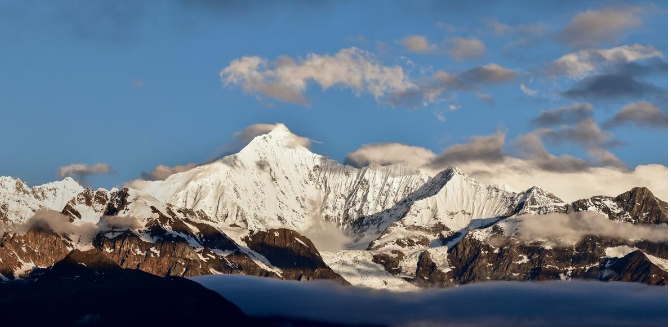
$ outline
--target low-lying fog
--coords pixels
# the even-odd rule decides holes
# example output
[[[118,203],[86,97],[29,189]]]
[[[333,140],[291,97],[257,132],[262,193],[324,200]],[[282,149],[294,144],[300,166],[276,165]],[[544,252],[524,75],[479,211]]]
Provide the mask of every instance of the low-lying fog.
[[[390,326],[596,326],[667,326],[668,288],[631,283],[574,281],[536,282],[487,282],[446,289],[433,289],[411,292],[393,292],[341,286],[327,281],[307,282],[287,281],[239,275],[194,276],[192,279],[217,292],[236,304],[246,313],[255,316],[281,316],[326,322],[350,324],[382,324]]]

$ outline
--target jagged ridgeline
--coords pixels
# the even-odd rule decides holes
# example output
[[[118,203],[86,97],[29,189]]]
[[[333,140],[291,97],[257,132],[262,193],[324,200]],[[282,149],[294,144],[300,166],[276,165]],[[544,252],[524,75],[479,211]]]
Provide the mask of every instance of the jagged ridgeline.
[[[238,153],[158,181],[136,181],[121,189],[86,189],[70,179],[33,187],[8,177],[0,177],[0,218],[4,230],[0,242],[0,278],[7,280],[29,277],[41,268],[50,267],[75,250],[92,251],[123,268],[138,269],[155,275],[190,276],[212,274],[240,274],[296,280],[332,279],[340,283],[388,289],[410,289],[420,287],[444,287],[490,280],[528,280],[591,279],[639,282],[656,285],[667,285],[667,241],[668,205],[645,188],[633,188],[616,197],[598,196],[569,203],[536,186],[521,192],[479,183],[454,167],[432,176],[404,165],[374,166],[357,169],[313,153],[293,140],[295,136],[282,125],[271,132],[257,137]]]

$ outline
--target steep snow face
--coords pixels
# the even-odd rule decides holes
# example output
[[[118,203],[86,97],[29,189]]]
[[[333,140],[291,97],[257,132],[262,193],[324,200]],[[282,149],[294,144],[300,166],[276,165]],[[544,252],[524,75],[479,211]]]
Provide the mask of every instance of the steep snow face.
[[[494,219],[512,214],[512,210],[515,194],[506,191],[494,186],[484,185],[469,177],[456,168],[452,168],[447,174],[441,174],[436,177],[447,179],[442,188],[435,195],[415,202],[402,220],[403,224],[407,226],[430,226],[441,224],[452,230],[457,230],[467,227],[478,227],[490,223]]]
[[[420,288],[408,282],[399,276],[395,276],[384,270],[384,267],[373,262],[373,254],[371,251],[353,250],[345,250],[343,251],[320,251],[321,256],[327,265],[353,285],[355,286],[396,291],[413,291],[418,290]]]
[[[301,231],[324,220],[335,223],[342,229],[355,219],[381,211],[389,208],[425,183],[430,176],[404,166],[372,167],[357,169],[339,164],[322,156],[313,153],[293,140],[294,135],[284,126],[279,126],[267,134],[258,136],[237,154],[225,157],[215,162],[195,168],[189,171],[173,175],[163,181],[145,182],[136,186],[143,192],[173,205],[197,211],[201,210],[215,221],[238,225],[251,230],[257,230],[284,227]]]
[[[543,189],[534,186],[523,193],[519,193],[516,198],[517,207],[515,212],[518,214],[545,214],[555,212],[566,212],[568,208],[567,204],[562,200],[553,194]]]
[[[506,191],[496,186],[484,185],[467,176],[457,168],[451,168],[438,174],[428,183],[392,209],[361,221],[356,227],[367,233],[363,240],[381,233],[380,237],[372,242],[370,247],[378,249],[383,247],[406,250],[425,247],[435,242],[440,234],[461,230],[467,228],[476,228],[493,223],[502,217],[513,214],[516,202],[517,194]]]
[[[0,178],[0,221],[5,220],[9,220],[15,223],[21,223],[28,219],[37,211],[41,209],[50,209],[60,211],[65,205],[69,201],[76,195],[85,189],[75,181],[69,177],[62,180],[45,184],[38,186],[30,187],[19,179],[15,179],[4,176]]]

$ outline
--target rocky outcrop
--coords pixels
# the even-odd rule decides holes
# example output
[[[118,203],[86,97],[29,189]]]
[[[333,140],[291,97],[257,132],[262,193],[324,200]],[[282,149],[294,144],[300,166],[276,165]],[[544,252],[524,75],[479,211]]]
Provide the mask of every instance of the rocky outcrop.
[[[278,277],[278,275],[259,266],[231,240],[227,236],[208,225],[186,220],[173,219],[165,216],[148,222],[145,230],[138,232],[126,231],[101,233],[94,239],[94,246],[102,251],[108,257],[124,268],[139,269],[160,276],[192,276],[214,274],[242,274],[267,277]]]
[[[159,276],[190,276],[214,274],[241,274],[268,277],[279,277],[279,275],[262,267],[228,237],[211,226],[204,223],[175,219],[164,216],[149,222],[144,228],[137,230],[107,230],[99,232],[87,246],[100,250],[103,256],[124,268],[137,269]],[[62,258],[76,245],[69,239],[43,227],[34,227],[24,233],[14,232],[4,234],[0,239],[0,274],[6,279],[15,279],[30,272],[34,268],[49,267]]]
[[[6,233],[0,237],[0,278],[9,279],[14,279],[24,277],[35,267],[48,267],[60,260],[69,252],[72,247],[70,242],[52,231],[35,227],[22,234],[14,232]]]
[[[616,202],[621,205],[623,209],[627,212],[634,223],[653,224],[668,223],[668,203],[661,200],[655,197],[650,190],[644,187],[636,187],[629,191],[619,195],[615,199]]]
[[[609,247],[625,243],[626,241],[590,235],[583,237],[579,242],[569,245],[549,245],[539,242],[524,243],[512,237],[494,235],[485,241],[469,235],[449,249],[443,261],[448,263],[442,266],[437,265],[431,255],[428,251],[422,253],[417,263],[417,271],[412,280],[416,285],[445,287],[491,280],[508,281],[536,281],[570,279],[588,279],[611,280],[639,282],[654,285],[666,285],[668,273],[650,262],[642,251],[632,251],[641,255],[629,254],[622,258],[608,258],[606,252]]]
[[[307,238],[292,230],[282,228],[257,232],[244,239],[250,249],[264,256],[274,266],[281,269],[283,279],[302,280],[330,279],[343,284],[350,284],[325,264],[319,252],[312,242]]]
[[[429,252],[425,251],[420,254],[414,279],[413,281],[416,285],[424,287],[447,287],[455,285],[453,275],[441,269],[433,260]]]
[[[538,187],[532,187],[523,193],[519,194],[516,200],[516,205],[512,212],[515,214],[546,214],[556,212],[566,212],[566,203],[554,194]]]
[[[638,224],[655,224],[668,223],[668,203],[655,197],[650,190],[644,187],[636,187],[615,197],[601,196],[597,196],[587,199],[577,200],[571,204],[571,209],[576,212],[587,211],[597,211],[609,217],[609,219],[613,220]]]
[[[82,219],[82,215],[77,208],[82,207],[90,208],[93,212],[101,214],[105,210],[110,199],[110,192],[100,189],[95,191],[89,188],[81,192],[66,204],[62,211],[63,214],[67,215],[72,219]]]
[[[628,254],[621,258],[607,261],[600,266],[597,272],[593,269],[587,273],[592,277],[595,275],[599,280],[608,281],[637,282],[652,285],[668,285],[668,273],[653,264],[643,252],[637,250]]]
[[[401,273],[402,269],[400,265],[403,260],[405,256],[403,252],[398,250],[391,250],[390,253],[377,253],[373,255],[373,262],[382,265],[386,271],[394,275],[397,275]]]

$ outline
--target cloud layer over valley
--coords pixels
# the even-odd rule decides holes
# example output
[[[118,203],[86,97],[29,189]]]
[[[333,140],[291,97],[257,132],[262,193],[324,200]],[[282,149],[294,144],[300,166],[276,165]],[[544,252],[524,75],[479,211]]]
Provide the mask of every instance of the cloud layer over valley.
[[[666,324],[667,288],[628,283],[583,282],[579,281],[530,283],[524,282],[487,282],[447,289],[439,289],[397,293],[341,286],[326,282],[303,282],[285,281],[245,276],[221,275],[195,277],[194,280],[219,293],[237,305],[248,314],[256,316],[284,316],[317,321],[350,324],[378,324],[413,327],[426,326],[436,327],[459,326],[555,326],[578,325],[602,326],[657,325]]]

